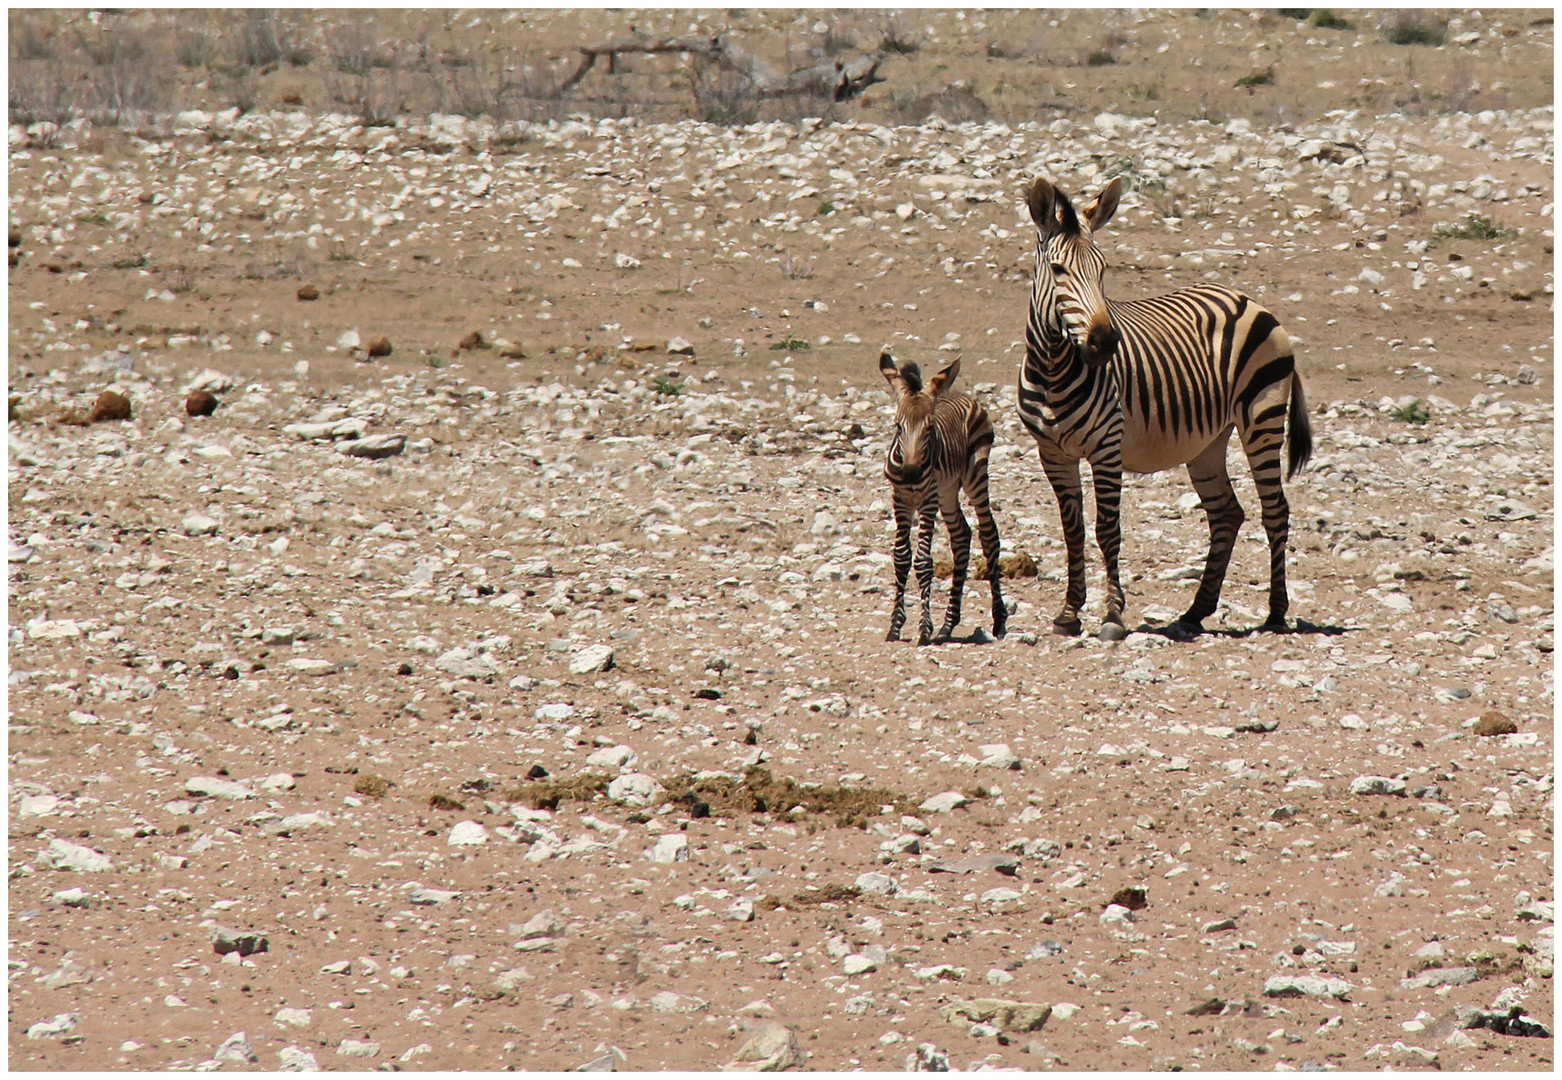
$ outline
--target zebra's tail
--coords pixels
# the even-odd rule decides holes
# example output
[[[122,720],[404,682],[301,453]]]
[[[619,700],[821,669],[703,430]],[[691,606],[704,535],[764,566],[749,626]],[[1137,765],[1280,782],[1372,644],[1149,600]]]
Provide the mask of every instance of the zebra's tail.
[[[1287,438],[1288,450],[1288,480],[1304,468],[1310,460],[1313,449],[1312,433],[1300,373],[1292,369]]]

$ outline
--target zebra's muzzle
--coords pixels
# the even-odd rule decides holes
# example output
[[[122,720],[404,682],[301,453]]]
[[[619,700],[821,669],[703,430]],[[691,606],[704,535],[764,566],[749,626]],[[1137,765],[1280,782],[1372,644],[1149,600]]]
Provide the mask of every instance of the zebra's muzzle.
[[[1084,359],[1087,364],[1097,366],[1107,363],[1115,357],[1121,338],[1120,334],[1111,324],[1097,324],[1090,329],[1084,352]]]

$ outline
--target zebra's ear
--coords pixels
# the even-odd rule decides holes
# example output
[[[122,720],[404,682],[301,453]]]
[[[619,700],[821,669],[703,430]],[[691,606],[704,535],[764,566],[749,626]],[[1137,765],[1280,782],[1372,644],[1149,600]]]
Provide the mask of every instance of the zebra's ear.
[[[898,397],[904,392],[905,384],[896,366],[895,359],[886,351],[881,353],[879,360],[879,370],[888,382],[891,393]]]
[[[1032,218],[1044,238],[1049,238],[1057,234],[1078,231],[1078,221],[1068,196],[1044,179],[1037,177],[1026,193],[1026,202]]]
[[[928,392],[929,396],[936,398],[949,389],[958,377],[961,361],[958,356],[953,362],[933,376],[929,383]]]
[[[1107,224],[1117,210],[1122,191],[1122,176],[1116,176],[1094,201],[1080,211],[1090,226],[1092,232],[1098,231]]]

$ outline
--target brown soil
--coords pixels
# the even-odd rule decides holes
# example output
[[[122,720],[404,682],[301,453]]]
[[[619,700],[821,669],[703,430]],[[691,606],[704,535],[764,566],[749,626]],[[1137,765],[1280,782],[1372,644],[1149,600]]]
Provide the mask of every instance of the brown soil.
[[[761,1018],[795,1030],[807,1069],[902,1069],[908,1061],[1089,1070],[1333,1068],[1551,1069],[1553,1008],[1553,243],[1552,30],[1542,11],[1462,13],[1443,48],[1384,43],[1377,13],[1341,10],[1355,31],[1317,29],[1270,12],[412,12],[363,16],[409,95],[387,127],[318,121],[358,17],[302,15],[307,64],[162,66],[180,106],[219,112],[241,91],[254,109],[149,131],[13,129],[10,161],[8,1066],[24,1070],[191,1069],[244,1031],[261,1068],[562,1069],[713,1070],[733,1060]],[[1249,514],[1211,632],[1183,645],[1154,633],[1189,600],[1208,535],[1182,472],[1129,479],[1124,500],[1128,641],[1053,638],[1064,561],[1054,499],[1014,411],[1033,245],[1018,193],[1039,172],[1079,196],[1122,174],[1133,188],[1102,241],[1116,298],[1218,279],[1257,294],[1296,338],[1318,447],[1312,468],[1291,482],[1293,633],[1259,635],[1268,566],[1245,463],[1232,466]],[[986,643],[985,583],[974,579],[957,642],[928,649],[884,641],[892,580],[880,343],[928,368],[955,355],[998,426],[991,481],[1016,607],[1006,640]],[[777,67],[818,44],[908,42],[862,102],[766,105],[746,127],[678,123],[695,91],[670,57],[592,76],[570,107],[538,97],[504,131],[429,123],[457,70],[499,72],[529,56],[567,71],[573,43],[631,30],[730,30]],[[99,64],[83,51],[110,30],[136,30],[166,59],[180,32],[235,33],[243,15],[11,13],[13,65]],[[614,803],[592,754],[624,746],[667,793],[645,808]],[[108,389],[129,403],[129,420],[70,427]],[[220,929],[264,934],[268,948],[243,956]],[[185,415],[195,385],[222,400],[212,416]],[[1101,617],[1099,556],[1092,547],[1089,630]],[[603,643],[614,661],[579,673],[571,659]],[[637,118],[612,127],[567,118],[581,109]]]

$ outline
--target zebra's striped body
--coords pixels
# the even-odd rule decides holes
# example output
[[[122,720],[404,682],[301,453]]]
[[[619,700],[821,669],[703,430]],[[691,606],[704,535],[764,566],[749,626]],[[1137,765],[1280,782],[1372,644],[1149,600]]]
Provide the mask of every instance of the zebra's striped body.
[[[1244,294],[1208,283],[1142,301],[1106,301],[1100,285],[1105,264],[1090,235],[1110,218],[1121,190],[1117,180],[1078,215],[1065,194],[1039,179],[1026,197],[1039,230],[1037,266],[1018,395],[1022,420],[1037,441],[1042,463],[1059,503],[1068,557],[1068,594],[1053,627],[1060,633],[1077,634],[1086,593],[1083,506],[1079,462],[1090,461],[1096,500],[1097,538],[1105,562],[1109,594],[1102,638],[1121,639],[1124,598],[1118,571],[1122,471],[1151,473],[1185,464],[1209,520],[1211,540],[1199,589],[1189,610],[1166,631],[1176,638],[1192,637],[1215,610],[1243,515],[1225,465],[1230,432],[1237,431],[1254,476],[1270,548],[1271,587],[1266,628],[1283,628],[1288,604],[1285,571],[1289,511],[1281,486],[1281,452],[1289,419],[1289,468],[1293,475],[1311,454],[1311,432],[1289,338],[1271,314]]]
[[[899,370],[887,351],[880,356],[880,369],[897,398],[896,432],[886,457],[885,474],[891,483],[896,533],[894,552],[896,591],[890,628],[886,640],[898,640],[906,619],[905,593],[912,562],[911,530],[914,521],[920,528],[915,562],[923,607],[918,644],[948,640],[960,622],[963,592],[969,566],[972,531],[961,510],[958,497],[963,489],[976,514],[991,587],[994,637],[1005,635],[1007,613],[1000,589],[1000,541],[988,500],[988,458],[995,434],[985,409],[968,395],[949,391],[959,371],[959,359],[931,378],[924,389],[919,367],[909,363]],[[934,572],[931,548],[937,519],[941,512],[948,530],[954,563],[949,605],[943,625],[935,637],[932,627],[931,595]]]

